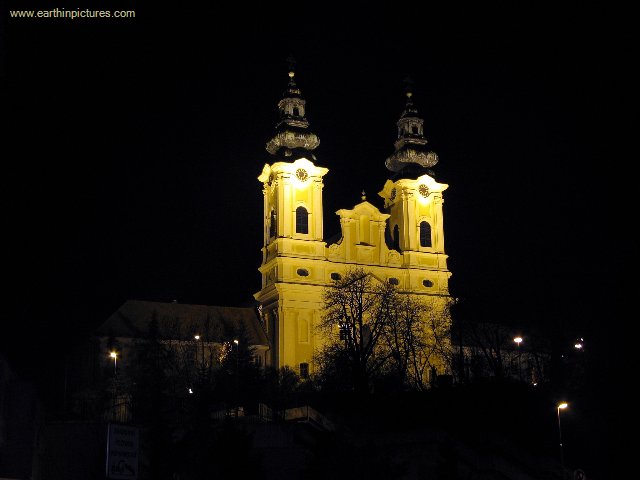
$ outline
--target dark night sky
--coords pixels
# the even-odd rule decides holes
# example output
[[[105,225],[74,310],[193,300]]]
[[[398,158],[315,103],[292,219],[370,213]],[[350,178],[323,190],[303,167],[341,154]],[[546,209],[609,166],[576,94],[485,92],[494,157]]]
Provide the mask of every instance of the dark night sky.
[[[358,204],[361,189],[380,208],[378,193],[387,177],[383,160],[392,152],[397,119],[403,108],[403,79],[408,73],[415,80],[415,101],[425,121],[426,135],[440,158],[435,177],[451,186],[445,194],[445,239],[452,273],[451,290],[481,316],[526,324],[556,324],[594,338],[603,317],[615,316],[606,300],[621,297],[620,282],[631,249],[615,225],[629,205],[619,191],[631,162],[621,155],[623,140],[631,134],[626,93],[629,87],[631,30],[598,12],[511,10],[469,12],[401,9],[392,11],[368,10],[314,17],[308,12],[275,20],[185,7],[172,13],[138,9],[138,19],[128,22],[4,21],[3,111],[8,106],[9,129],[2,149],[6,280],[11,308],[3,314],[2,348],[15,355],[48,354],[69,339],[81,338],[128,298],[222,305],[248,304],[259,287],[262,208],[261,186],[256,177],[270,157],[263,148],[277,121],[276,105],[286,84],[286,56],[293,52],[312,128],[321,137],[317,163],[329,168],[324,190],[326,237],[340,228],[333,211]]]

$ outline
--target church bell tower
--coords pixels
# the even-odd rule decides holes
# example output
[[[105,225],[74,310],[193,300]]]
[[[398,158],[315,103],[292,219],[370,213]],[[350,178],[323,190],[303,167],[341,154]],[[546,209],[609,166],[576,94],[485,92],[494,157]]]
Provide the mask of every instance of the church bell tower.
[[[323,178],[329,169],[314,165],[316,158],[313,152],[320,143],[318,136],[309,130],[309,122],[306,117],[306,103],[295,81],[295,72],[292,62],[288,73],[289,81],[282,99],[278,102],[279,118],[275,133],[266,146],[267,152],[273,156],[273,163],[267,163],[258,179],[263,185],[264,213],[264,224],[263,259],[260,268],[262,279],[262,289],[255,296],[262,306],[263,320],[272,347],[267,355],[267,363],[278,368],[286,365],[296,368],[303,377],[308,374],[316,344],[314,325],[319,321],[321,290],[324,279],[321,265],[325,258],[325,245],[323,241]]]
[[[446,269],[446,256],[444,252],[443,205],[443,192],[449,186],[436,182],[432,169],[438,162],[438,155],[427,148],[427,140],[424,134],[424,122],[413,103],[413,93],[409,82],[406,91],[406,105],[397,123],[398,133],[394,151],[387,159],[385,164],[392,176],[385,184],[383,189],[379,194],[384,200],[384,205],[390,215],[389,226],[392,248],[402,253],[407,266],[429,265],[443,271],[447,279],[450,274]]]

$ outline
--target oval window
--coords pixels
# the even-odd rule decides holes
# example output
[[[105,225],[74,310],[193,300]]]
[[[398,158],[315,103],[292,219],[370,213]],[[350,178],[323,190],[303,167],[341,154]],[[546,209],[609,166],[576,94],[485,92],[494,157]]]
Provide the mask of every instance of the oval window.
[[[393,278],[393,277],[388,279],[388,282],[393,285],[397,285],[399,284],[399,280],[397,278]]]
[[[297,274],[300,276],[305,276],[305,277],[309,275],[309,271],[305,269],[300,268],[298,269],[297,270]]]
[[[430,280],[423,280],[423,285],[428,288],[433,287],[434,283]]]
[[[332,280],[337,281],[341,280],[342,277],[341,276],[339,273],[333,272],[330,276]]]

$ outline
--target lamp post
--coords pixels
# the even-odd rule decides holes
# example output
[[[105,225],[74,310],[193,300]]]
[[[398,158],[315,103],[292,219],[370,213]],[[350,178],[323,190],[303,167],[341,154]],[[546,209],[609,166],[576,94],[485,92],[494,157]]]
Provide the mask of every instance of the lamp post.
[[[557,416],[558,424],[559,438],[560,458],[562,473],[563,480],[565,477],[564,456],[563,453],[563,448],[562,435],[561,426],[560,411],[568,407],[568,402],[560,402],[557,406]]]
[[[117,359],[118,353],[115,351],[111,351],[109,355],[111,359],[112,357],[114,361],[114,375],[117,375]]]
[[[587,367],[587,354],[585,348],[584,338],[580,337],[575,340],[573,347],[575,354],[572,356],[574,360],[572,362],[574,375],[579,375],[581,383],[585,386],[587,382],[590,382],[590,376]]]
[[[520,355],[521,357],[520,350],[520,345],[523,341],[523,337],[518,336],[513,339],[517,346],[518,367],[518,377],[520,381],[522,381],[521,370]]]
[[[205,370],[204,369],[204,347],[203,342],[200,342],[201,356],[201,369]],[[199,335],[195,335],[194,338],[197,342],[198,341],[201,339],[201,336]]]
[[[117,418],[118,397],[118,393],[117,386],[118,388],[117,369],[117,361],[118,353],[115,351],[110,351],[109,357],[113,359],[114,363],[114,370],[113,393],[113,403],[111,412],[111,416]]]

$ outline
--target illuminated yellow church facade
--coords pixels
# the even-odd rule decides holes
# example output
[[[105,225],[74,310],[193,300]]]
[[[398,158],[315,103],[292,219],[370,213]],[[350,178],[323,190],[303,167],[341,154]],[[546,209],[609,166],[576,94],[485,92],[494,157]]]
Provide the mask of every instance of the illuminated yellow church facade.
[[[326,342],[316,327],[321,320],[324,289],[351,269],[357,267],[373,274],[378,280],[393,283],[401,292],[417,295],[442,311],[448,312],[449,300],[447,258],[444,248],[443,210],[443,193],[449,185],[436,182],[430,169],[438,160],[437,155],[426,150],[422,121],[413,105],[411,92],[407,91],[407,105],[398,123],[398,139],[395,144],[395,151],[385,162],[390,175],[379,194],[384,200],[384,212],[362,197],[362,202],[349,209],[338,210],[342,238],[328,245],[323,238],[323,178],[330,171],[318,165],[313,151],[319,144],[319,138],[309,130],[309,123],[305,116],[305,102],[291,72],[289,84],[279,105],[280,122],[266,148],[276,161],[265,165],[258,179],[263,185],[264,207],[264,226],[263,259],[259,270],[262,277],[262,288],[255,296],[260,305],[263,321],[271,346],[267,353],[266,364],[278,368],[290,366],[304,377],[314,372],[314,355]],[[444,373],[447,367],[441,362],[438,373]]]

